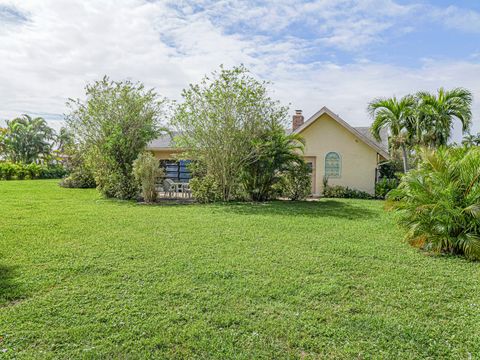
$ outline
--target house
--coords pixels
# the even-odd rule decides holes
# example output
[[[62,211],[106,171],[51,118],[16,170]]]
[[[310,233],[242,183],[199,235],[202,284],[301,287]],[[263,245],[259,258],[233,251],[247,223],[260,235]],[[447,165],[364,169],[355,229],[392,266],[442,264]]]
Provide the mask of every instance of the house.
[[[344,186],[374,194],[377,175],[377,168],[379,163],[389,159],[385,134],[382,135],[382,142],[377,141],[371,136],[369,127],[353,127],[325,106],[305,121],[301,110],[297,110],[293,118],[291,131],[302,135],[305,140],[304,158],[312,170],[312,195],[321,196],[324,176],[328,178],[328,184]],[[180,181],[185,181],[189,179],[189,175],[185,161],[175,162],[175,157],[181,150],[175,147],[171,136],[165,136],[151,142],[146,149],[153,152],[166,168],[167,176]]]

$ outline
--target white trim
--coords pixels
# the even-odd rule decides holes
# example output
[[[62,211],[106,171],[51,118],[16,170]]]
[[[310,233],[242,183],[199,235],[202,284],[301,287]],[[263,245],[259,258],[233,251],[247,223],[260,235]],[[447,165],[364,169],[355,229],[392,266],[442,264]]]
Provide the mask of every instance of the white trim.
[[[375,143],[366,137],[329,109],[325,106],[313,115],[299,127],[292,132],[295,133],[300,133],[312,124],[321,116],[325,114],[329,115],[333,119],[358,138],[375,150],[386,159],[390,159],[389,154],[383,149]]]

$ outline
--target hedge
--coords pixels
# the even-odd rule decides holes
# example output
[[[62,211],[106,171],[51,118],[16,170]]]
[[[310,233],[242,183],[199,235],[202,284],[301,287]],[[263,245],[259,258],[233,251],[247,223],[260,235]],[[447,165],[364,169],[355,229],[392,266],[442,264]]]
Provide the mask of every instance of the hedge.
[[[50,179],[61,178],[66,175],[66,171],[64,167],[60,165],[41,165],[34,163],[27,164],[17,163],[7,162],[0,162],[0,180],[13,180],[36,179]]]

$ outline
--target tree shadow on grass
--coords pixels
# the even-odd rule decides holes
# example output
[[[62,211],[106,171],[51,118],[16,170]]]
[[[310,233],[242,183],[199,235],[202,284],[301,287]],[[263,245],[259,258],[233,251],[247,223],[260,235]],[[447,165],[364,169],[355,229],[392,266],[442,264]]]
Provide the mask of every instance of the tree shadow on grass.
[[[12,266],[0,265],[0,307],[3,307],[13,305],[24,298],[26,296],[22,292],[22,290],[18,283],[15,282],[15,268],[17,267]]]
[[[219,208],[227,212],[243,215],[271,215],[311,217],[333,217],[351,220],[362,219],[368,219],[377,217],[378,213],[361,204],[355,204],[347,202],[334,200],[323,200],[319,201],[275,201],[263,203],[241,203],[227,204]]]

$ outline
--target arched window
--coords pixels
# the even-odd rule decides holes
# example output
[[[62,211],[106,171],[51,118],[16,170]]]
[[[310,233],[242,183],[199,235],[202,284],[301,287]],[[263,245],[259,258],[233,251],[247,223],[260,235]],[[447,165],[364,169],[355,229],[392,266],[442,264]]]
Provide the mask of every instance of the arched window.
[[[325,159],[325,176],[329,177],[330,178],[339,178],[341,175],[341,159],[339,154],[335,152],[330,152],[326,154]]]

